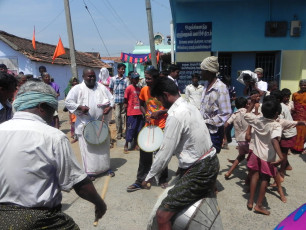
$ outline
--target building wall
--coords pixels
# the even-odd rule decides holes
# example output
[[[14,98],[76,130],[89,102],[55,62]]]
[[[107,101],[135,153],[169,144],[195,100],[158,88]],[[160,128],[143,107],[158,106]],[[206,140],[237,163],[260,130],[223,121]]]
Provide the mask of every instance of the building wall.
[[[178,23],[212,22],[212,53],[225,52],[233,52],[232,61],[232,84],[237,87],[238,94],[242,94],[243,86],[234,80],[237,78],[237,71],[247,69],[254,70],[255,59],[254,52],[271,51],[279,51],[281,64],[277,63],[276,70],[280,72],[280,77],[281,81],[280,88],[288,88],[293,92],[297,91],[298,87],[298,80],[306,78],[306,0],[169,0],[170,2],[174,26]],[[284,37],[265,37],[265,21],[288,21],[287,35]],[[187,62],[193,62],[201,56],[206,57],[208,52],[194,52],[182,53],[176,52],[176,61]],[[300,20],[302,24],[300,37],[290,37],[290,22],[293,20]]]
[[[201,1],[192,1],[170,0],[171,4],[172,10],[176,11],[173,18],[174,24],[188,22],[212,22],[212,51],[257,51],[280,50],[306,50],[306,35],[305,31],[306,17],[306,1],[302,0],[254,0],[218,1],[220,0],[209,1],[205,0]],[[286,37],[265,37],[265,21],[288,21],[288,23],[293,20],[295,15],[302,21],[301,37],[290,37],[289,24]]]
[[[5,42],[0,41],[0,64],[2,58],[17,58],[18,62],[18,73],[22,71],[25,74],[33,74],[35,78],[41,75],[38,70],[39,66],[43,65],[47,68],[47,72],[53,77],[55,82],[59,85],[60,89],[60,100],[64,99],[64,91],[67,86],[69,81],[72,76],[71,69],[70,65],[61,65],[39,62],[34,62],[32,61],[22,54],[16,51],[9,46]],[[82,80],[82,72],[85,67],[83,66],[78,66],[78,76],[81,83]],[[94,68],[96,75],[98,80],[100,69],[98,68]]]
[[[282,79],[280,88],[289,88],[291,91],[293,93],[299,90],[299,80],[302,79],[306,79],[306,51],[304,50],[292,50],[288,51],[282,51],[282,58],[281,73]]]

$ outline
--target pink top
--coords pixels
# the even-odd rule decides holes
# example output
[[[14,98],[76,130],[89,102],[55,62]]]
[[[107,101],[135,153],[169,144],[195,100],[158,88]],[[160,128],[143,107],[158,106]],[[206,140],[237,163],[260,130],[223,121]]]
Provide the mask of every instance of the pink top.
[[[140,103],[139,98],[140,90],[142,90],[138,87],[136,86],[135,88],[133,85],[129,85],[126,89],[125,92],[124,97],[127,101],[128,103],[127,112],[127,116],[138,115],[142,115],[142,113],[140,109]]]

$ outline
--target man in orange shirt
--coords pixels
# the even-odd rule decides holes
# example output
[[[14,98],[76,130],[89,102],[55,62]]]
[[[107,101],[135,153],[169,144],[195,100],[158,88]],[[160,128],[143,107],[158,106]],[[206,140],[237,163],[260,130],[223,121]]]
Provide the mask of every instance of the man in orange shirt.
[[[164,129],[166,121],[167,115],[168,110],[163,107],[162,103],[155,98],[151,96],[150,92],[150,88],[154,83],[154,82],[159,76],[159,72],[153,66],[149,66],[146,70],[145,74],[147,86],[142,88],[139,96],[140,102],[140,108],[142,112],[146,119],[146,123],[145,126],[152,125],[158,126],[162,129]],[[145,178],[150,170],[152,164],[153,156],[153,152],[145,152],[140,149],[140,156],[136,182],[127,188],[127,192],[132,192],[137,190],[142,189],[141,183]],[[162,188],[166,188],[167,186],[168,168],[165,168],[160,177],[159,182]]]

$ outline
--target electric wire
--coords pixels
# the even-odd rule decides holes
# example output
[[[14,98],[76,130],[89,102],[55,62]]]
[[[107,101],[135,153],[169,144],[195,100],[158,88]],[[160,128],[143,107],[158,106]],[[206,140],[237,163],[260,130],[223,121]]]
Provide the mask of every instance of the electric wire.
[[[103,39],[97,26],[92,16],[92,15],[89,10],[84,0],[83,1],[85,8],[89,14],[91,18],[98,33],[101,41],[102,41],[104,47],[109,57],[111,57],[111,56],[108,50],[106,45],[105,44]]]

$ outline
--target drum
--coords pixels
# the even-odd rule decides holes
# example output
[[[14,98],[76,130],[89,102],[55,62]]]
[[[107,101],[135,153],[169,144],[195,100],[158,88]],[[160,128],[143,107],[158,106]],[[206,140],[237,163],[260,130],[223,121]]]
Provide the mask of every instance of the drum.
[[[88,144],[97,145],[102,144],[109,136],[109,129],[106,123],[103,122],[98,120],[93,120],[95,121],[88,122],[85,126],[83,132],[83,136],[86,141]]]
[[[172,226],[172,230],[211,230],[223,230],[222,220],[221,219],[220,210],[218,206],[217,199],[214,197],[208,197],[200,200],[178,213],[173,217]],[[157,201],[151,213],[147,227],[147,230],[158,230],[158,227],[156,219],[156,212],[162,201],[167,195],[169,190],[174,186],[172,185],[167,188],[160,196]],[[178,177],[171,182],[171,184],[175,184]]]
[[[162,129],[157,126],[146,126],[140,131],[137,140],[139,148],[146,152],[153,152],[159,149],[162,143],[163,139],[163,133]]]

